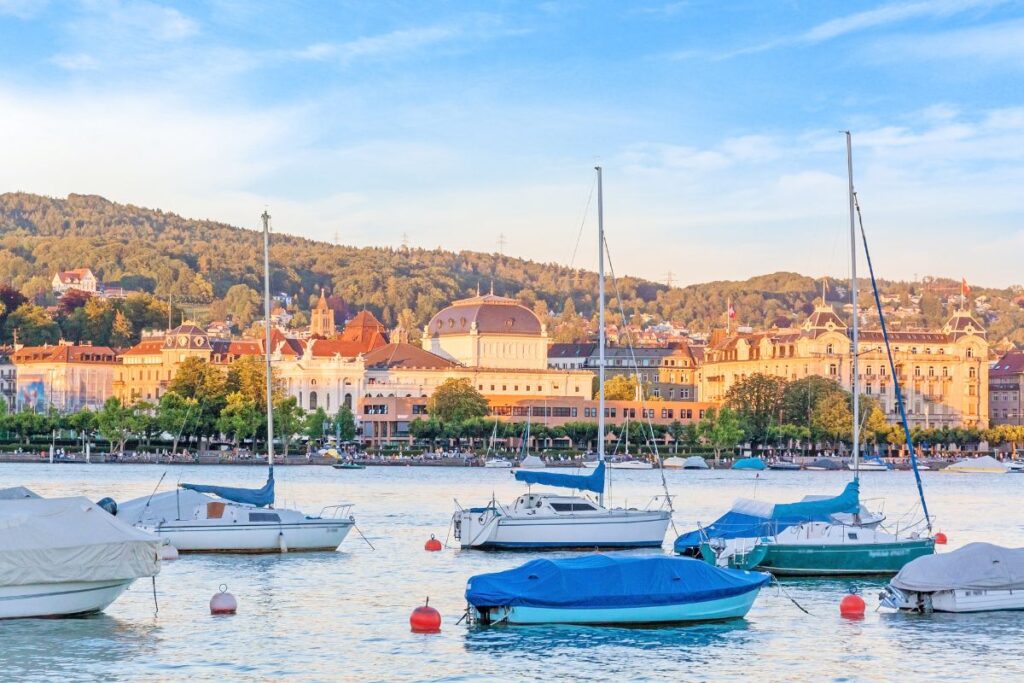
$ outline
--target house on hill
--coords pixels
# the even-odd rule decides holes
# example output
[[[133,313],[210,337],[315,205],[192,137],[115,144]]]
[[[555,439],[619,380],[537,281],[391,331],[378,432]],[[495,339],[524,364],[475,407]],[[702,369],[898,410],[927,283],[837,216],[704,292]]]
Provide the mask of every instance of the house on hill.
[[[98,292],[98,281],[96,277],[89,268],[78,268],[71,270],[58,272],[54,276],[51,282],[53,293],[60,295],[70,290],[78,290],[94,294]]]

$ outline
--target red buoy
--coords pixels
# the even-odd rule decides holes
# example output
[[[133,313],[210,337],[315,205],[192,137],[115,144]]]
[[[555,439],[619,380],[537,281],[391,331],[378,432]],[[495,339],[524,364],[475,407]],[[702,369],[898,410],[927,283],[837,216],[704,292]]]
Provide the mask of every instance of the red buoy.
[[[212,615],[232,615],[236,613],[237,609],[237,600],[232,594],[228,593],[226,585],[221,585],[219,592],[214,595],[210,601],[210,610]]]
[[[415,608],[410,616],[410,623],[411,631],[415,633],[439,633],[441,630],[441,615],[437,610],[429,606],[429,597],[425,600],[425,605]]]
[[[934,540],[935,544],[939,545],[943,545],[947,544],[948,540],[946,535],[942,532],[935,533]]]
[[[436,539],[432,533],[430,539],[426,542],[424,547],[426,551],[434,552],[442,550],[442,545],[440,541]]]
[[[854,593],[850,593],[843,598],[840,603],[840,613],[842,617],[857,619],[864,617],[866,605],[864,600],[858,595]]]

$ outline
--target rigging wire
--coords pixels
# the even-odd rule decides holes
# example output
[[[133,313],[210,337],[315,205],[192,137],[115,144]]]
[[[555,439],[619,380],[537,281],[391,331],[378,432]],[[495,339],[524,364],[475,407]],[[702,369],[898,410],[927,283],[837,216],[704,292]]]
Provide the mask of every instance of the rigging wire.
[[[596,185],[596,179],[591,182],[588,197],[583,212],[575,245],[568,263],[568,268],[572,270],[575,260],[582,238],[594,192]]]

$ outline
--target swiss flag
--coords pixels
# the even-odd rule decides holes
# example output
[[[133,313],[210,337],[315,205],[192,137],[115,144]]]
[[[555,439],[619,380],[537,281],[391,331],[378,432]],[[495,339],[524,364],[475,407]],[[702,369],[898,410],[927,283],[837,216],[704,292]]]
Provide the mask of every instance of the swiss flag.
[[[962,278],[962,282],[961,291],[962,295],[965,296],[969,295],[971,290],[966,280],[966,278]]]
[[[728,307],[728,316],[731,320],[736,318],[736,311],[733,305],[730,303]]]

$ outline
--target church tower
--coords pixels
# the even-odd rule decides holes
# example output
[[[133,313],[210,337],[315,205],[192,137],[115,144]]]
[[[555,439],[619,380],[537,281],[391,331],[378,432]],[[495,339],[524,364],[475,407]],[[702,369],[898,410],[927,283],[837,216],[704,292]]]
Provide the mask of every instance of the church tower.
[[[328,307],[323,289],[321,289],[321,296],[315,308],[311,311],[310,322],[310,335],[327,339],[333,338],[336,334],[336,329],[334,319],[334,311]]]

